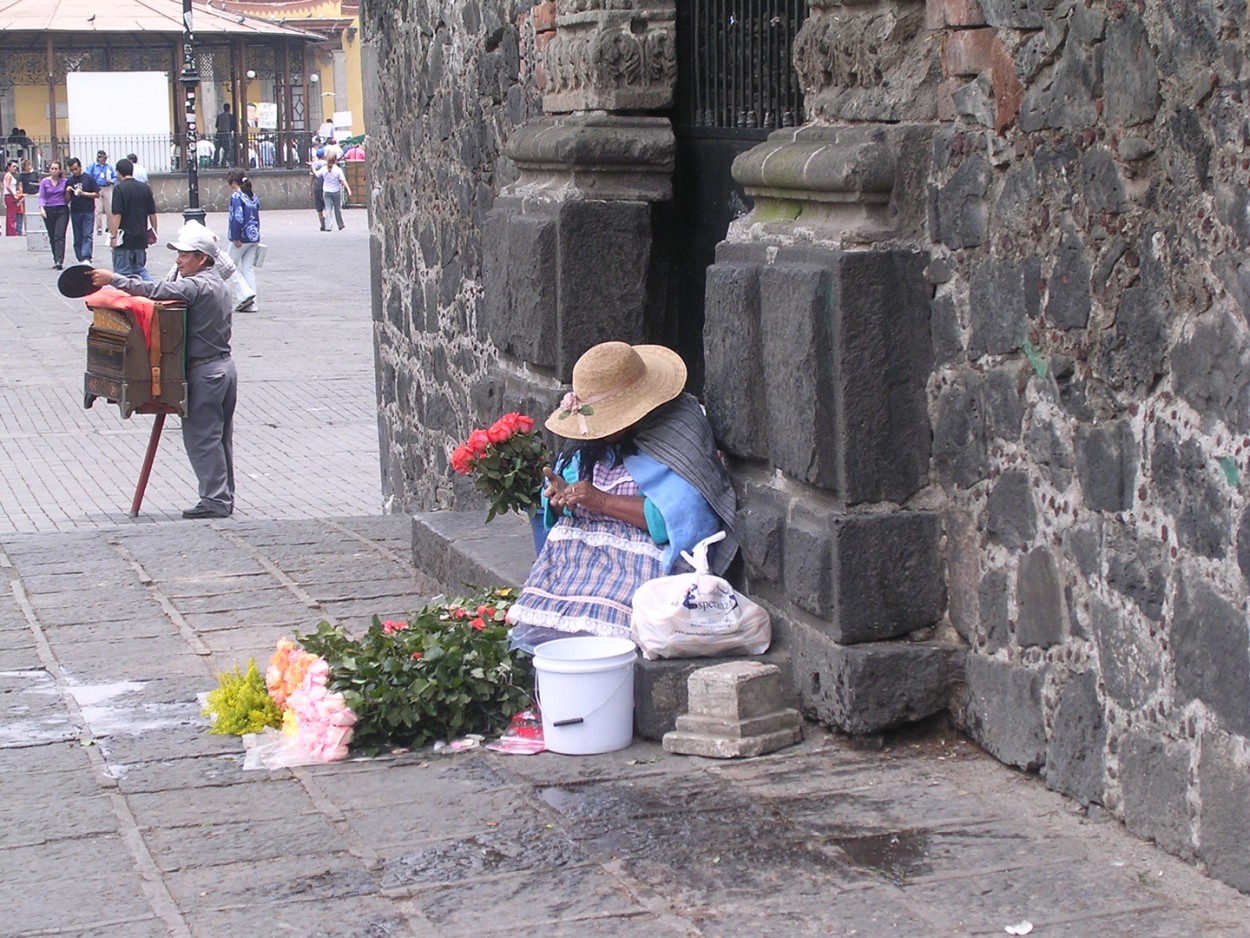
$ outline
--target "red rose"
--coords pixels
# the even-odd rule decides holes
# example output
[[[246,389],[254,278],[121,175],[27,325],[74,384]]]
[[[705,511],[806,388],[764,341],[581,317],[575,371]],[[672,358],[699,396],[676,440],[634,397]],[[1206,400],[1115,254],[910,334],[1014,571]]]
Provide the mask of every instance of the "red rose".
[[[382,622],[382,629],[384,634],[392,634],[398,631],[406,630],[409,626],[409,622],[397,620],[386,620]]]
[[[460,445],[453,450],[450,459],[450,465],[456,473],[461,475],[468,474],[471,470],[470,462],[474,454],[470,451],[466,445]]]
[[[411,654],[410,659],[420,661],[423,657],[423,652],[419,651],[415,651]]]
[[[475,630],[484,630],[487,624],[480,618],[474,618],[470,624]]]
[[[486,430],[478,428],[472,431],[466,441],[465,445],[470,451],[473,456],[480,456],[485,453],[491,441]]]
[[[502,419],[491,426],[486,432],[490,442],[496,444],[504,442],[512,436],[512,431],[509,427],[505,425]]]

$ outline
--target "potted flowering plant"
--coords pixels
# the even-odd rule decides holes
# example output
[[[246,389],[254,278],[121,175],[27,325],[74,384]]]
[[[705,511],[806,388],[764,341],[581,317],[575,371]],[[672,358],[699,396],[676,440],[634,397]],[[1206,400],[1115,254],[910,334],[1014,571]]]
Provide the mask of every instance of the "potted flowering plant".
[[[531,417],[514,412],[504,415],[488,428],[476,428],[451,454],[450,465],[457,474],[473,476],[475,488],[488,499],[487,522],[508,511],[524,513],[533,518],[538,511],[543,483],[542,470],[549,460],[541,434]]]

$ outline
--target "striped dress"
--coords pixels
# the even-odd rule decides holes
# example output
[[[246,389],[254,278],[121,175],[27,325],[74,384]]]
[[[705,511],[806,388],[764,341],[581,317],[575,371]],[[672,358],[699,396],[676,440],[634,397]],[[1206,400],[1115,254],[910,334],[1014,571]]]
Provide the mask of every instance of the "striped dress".
[[[647,532],[628,523],[576,507],[572,518],[562,517],[549,532],[547,540],[515,604],[509,609],[508,620],[514,625],[557,629],[562,632],[629,638],[633,592],[645,581],[662,575],[662,552]],[[594,466],[592,481],[597,488],[614,495],[639,495],[639,489],[622,462],[606,468],[601,461]]]

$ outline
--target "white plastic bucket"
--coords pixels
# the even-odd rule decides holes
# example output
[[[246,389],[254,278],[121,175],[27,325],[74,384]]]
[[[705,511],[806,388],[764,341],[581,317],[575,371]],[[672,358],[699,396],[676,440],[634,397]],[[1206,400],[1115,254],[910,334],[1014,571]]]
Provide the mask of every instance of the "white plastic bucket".
[[[576,755],[610,752],[628,747],[633,737],[633,670],[637,652],[635,643],[627,639],[588,636],[554,640],[540,644],[535,648],[533,660],[546,749],[558,753]]]

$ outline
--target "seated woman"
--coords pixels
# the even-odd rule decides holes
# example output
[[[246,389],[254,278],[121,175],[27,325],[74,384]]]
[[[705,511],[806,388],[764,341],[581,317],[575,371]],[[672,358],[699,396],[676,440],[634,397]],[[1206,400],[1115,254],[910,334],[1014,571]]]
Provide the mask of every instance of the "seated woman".
[[[542,497],[548,536],[518,599],[508,612],[513,646],[529,651],[543,641],[575,635],[629,637],[632,594],[644,581],[688,568],[680,553],[723,528],[727,538],[712,547],[709,566],[719,575],[727,568],[738,548],[732,527],[737,505],[732,485],[719,457],[710,427],[696,398],[683,392],[687,368],[675,352],[660,346],[606,342],[589,349],[574,366],[572,390],[546,422],[546,428],[567,441],[553,468],[544,468],[547,484]]]

